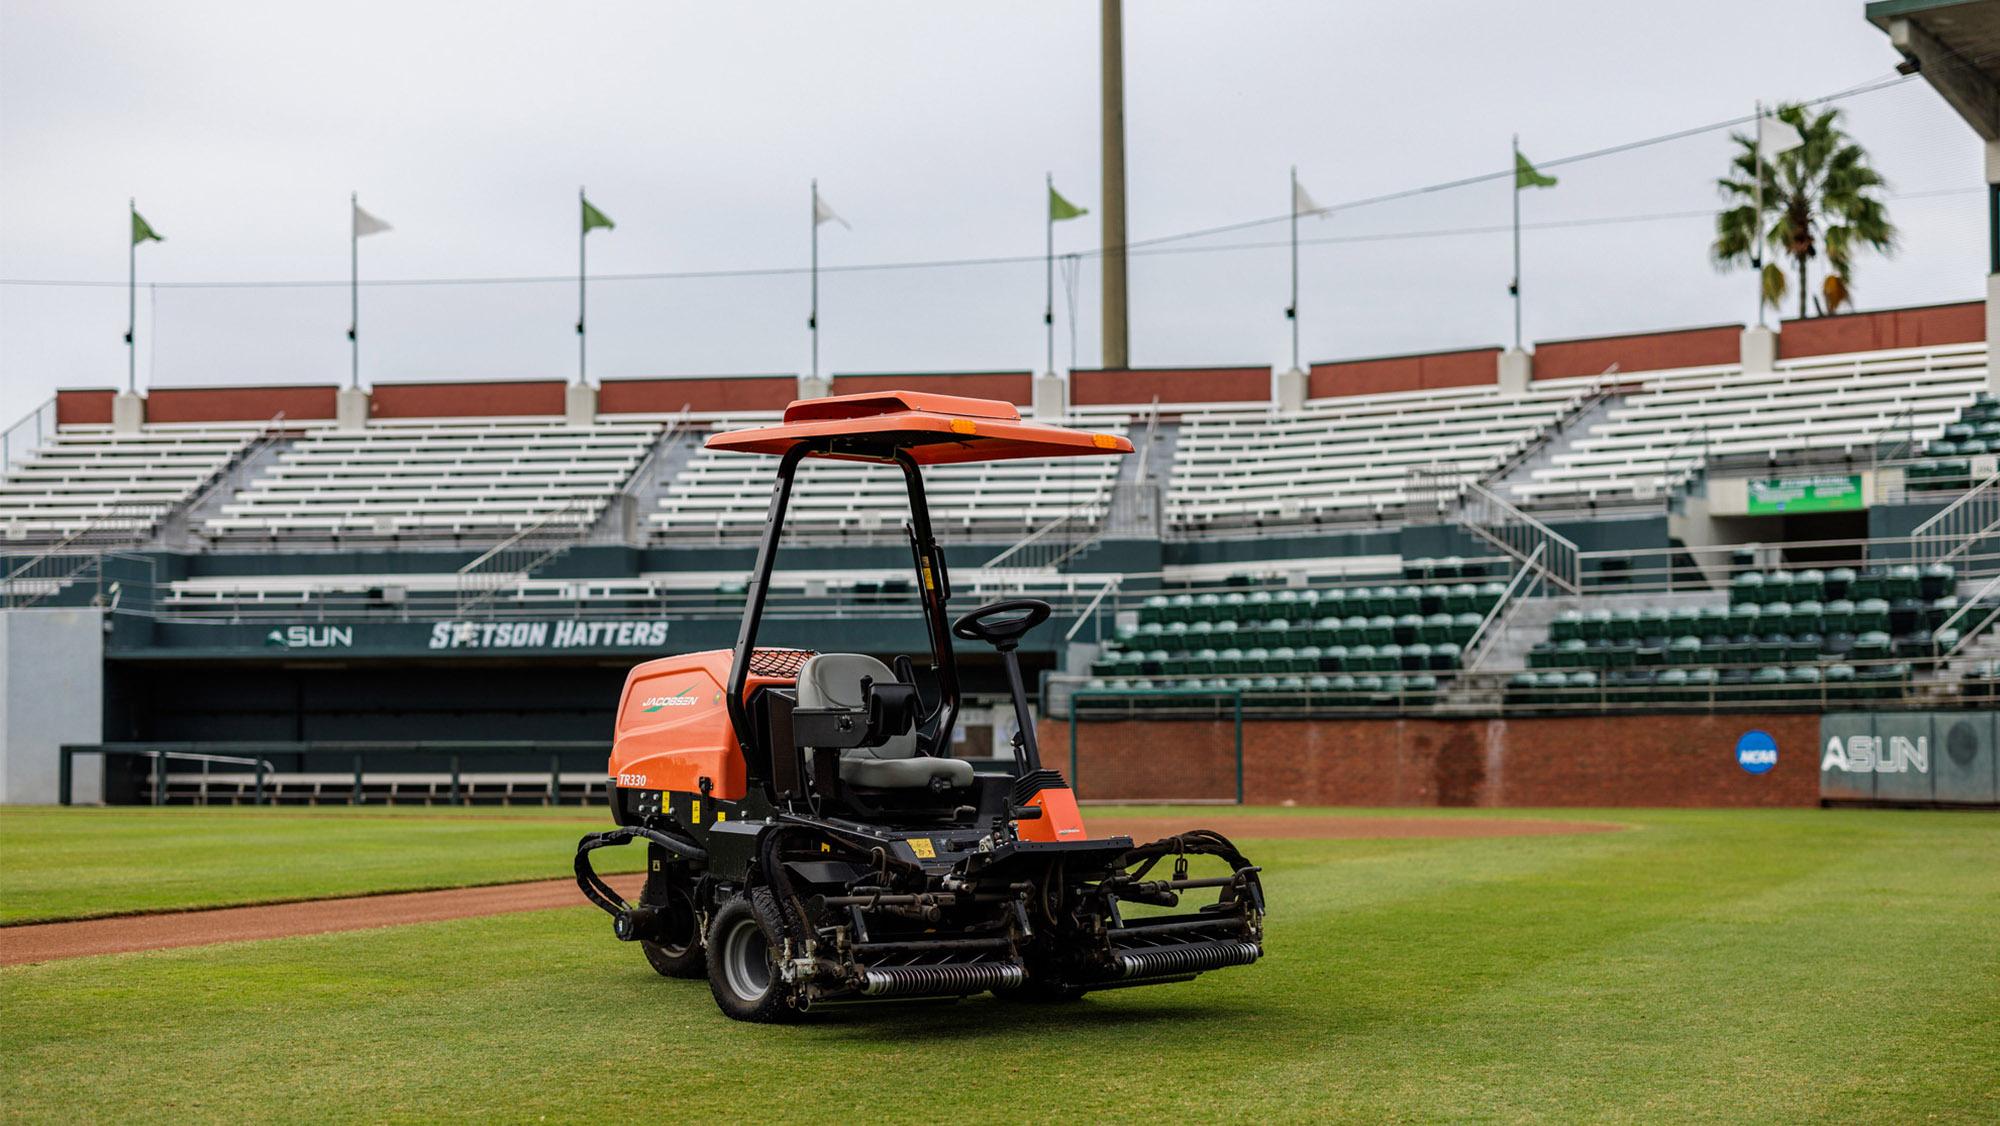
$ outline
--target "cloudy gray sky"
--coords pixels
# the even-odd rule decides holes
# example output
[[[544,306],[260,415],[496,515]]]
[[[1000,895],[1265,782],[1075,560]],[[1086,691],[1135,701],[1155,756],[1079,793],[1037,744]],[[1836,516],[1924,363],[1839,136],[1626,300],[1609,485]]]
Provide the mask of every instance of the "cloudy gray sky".
[[[853,228],[822,231],[827,267],[1040,255],[1044,172],[1094,215],[1058,227],[1058,251],[1097,246],[1097,3],[1084,0],[1023,4],[849,3],[271,3],[0,0],[0,277],[116,286],[0,285],[0,414],[16,418],[57,388],[123,381],[127,196],[168,240],[139,249],[142,283],[345,281],[348,191],[397,229],[362,243],[365,278],[488,278],[480,284],[377,286],[362,292],[365,378],[573,376],[574,281],[492,281],[573,273],[578,185],[619,225],[590,237],[592,274],[764,271],[750,276],[598,281],[592,288],[591,376],[800,371],[807,363],[806,262],[810,177]],[[1855,0],[1633,0],[1207,3],[1155,0],[1127,5],[1130,237],[1135,241],[1283,214],[1289,164],[1322,204],[1348,201],[1505,168],[1509,133],[1539,162],[1749,113],[1753,99],[1812,98],[1890,75],[1896,58]],[[1716,133],[1556,169],[1562,184],[1524,199],[1528,230],[1525,275],[1530,340],[1741,320],[1754,312],[1748,275],[1718,275],[1704,253],[1727,141]],[[1510,333],[1506,184],[1488,183],[1307,221],[1302,311],[1308,360],[1502,343]],[[1028,262],[830,273],[822,278],[823,363],[840,372],[1039,367],[1043,266]],[[1862,308],[1977,298],[1984,270],[1980,146],[1920,79],[1841,103],[1892,184],[1904,248],[1894,261],[1864,260],[1855,287]],[[161,287],[140,291],[140,382],[162,385],[335,381],[347,375],[345,287]],[[1164,245],[1131,263],[1133,356],[1140,365],[1283,360],[1286,270],[1282,223]],[[1097,270],[1079,263],[1079,364],[1095,364]]]

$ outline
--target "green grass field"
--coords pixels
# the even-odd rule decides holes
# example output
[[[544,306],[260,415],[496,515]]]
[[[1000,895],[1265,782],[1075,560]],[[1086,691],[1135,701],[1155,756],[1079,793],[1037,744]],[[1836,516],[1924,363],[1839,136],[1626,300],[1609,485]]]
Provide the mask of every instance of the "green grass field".
[[[452,810],[415,807],[333,807],[305,810],[0,807],[0,924],[459,886],[566,876],[578,836],[609,824],[601,810],[480,809],[465,817]],[[630,849],[600,854],[602,871],[637,870],[643,857]]]
[[[793,1028],[731,1024],[716,1012],[704,984],[660,979],[589,908],[0,969],[0,1115],[24,1119],[427,1119],[460,1114],[507,1120],[755,1116],[842,1121],[1454,1119],[1783,1120],[1993,1120],[2000,1094],[2000,817],[1922,812],[1597,812],[1575,815],[1634,825],[1628,833],[1501,839],[1253,842],[1272,904],[1266,961],[1189,984],[1102,994],[1070,1007],[1035,1009],[990,1002],[850,1009]],[[304,847],[291,882],[352,890],[352,874],[322,881],[304,868],[347,868],[346,847],[399,849],[418,830],[432,870],[488,878],[563,870],[571,828],[542,822],[469,826],[379,816],[353,837],[355,819],[249,817],[220,827],[189,813],[196,832],[233,845],[253,833],[252,858]],[[122,857],[130,887],[201,858],[204,846],[169,812],[101,847]],[[25,822],[6,816],[0,846],[6,903],[49,886],[13,869],[99,848],[77,832],[70,848],[24,851]],[[486,833],[517,854],[501,863],[455,854],[482,848]],[[441,883],[397,861],[376,867],[384,880]],[[176,894],[195,900],[220,893],[190,875]],[[1189,814],[1227,832],[1229,810]],[[532,841],[542,831],[558,855],[538,859]],[[206,869],[237,883],[241,862]]]

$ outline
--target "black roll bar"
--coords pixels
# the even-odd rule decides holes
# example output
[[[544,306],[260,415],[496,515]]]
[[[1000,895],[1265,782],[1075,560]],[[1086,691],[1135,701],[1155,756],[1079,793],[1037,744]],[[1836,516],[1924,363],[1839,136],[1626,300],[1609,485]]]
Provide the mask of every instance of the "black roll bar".
[[[944,555],[934,539],[920,467],[906,450],[898,449],[878,456],[902,467],[908,492],[918,585],[939,689],[939,708],[932,736],[934,752],[948,741],[960,704],[959,686],[946,608],[950,594],[948,571]],[[748,755],[749,719],[744,694],[797,465],[807,456],[827,451],[825,442],[799,442],[781,457],[756,562],[746,586],[744,612],[725,693],[725,703],[741,750]]]

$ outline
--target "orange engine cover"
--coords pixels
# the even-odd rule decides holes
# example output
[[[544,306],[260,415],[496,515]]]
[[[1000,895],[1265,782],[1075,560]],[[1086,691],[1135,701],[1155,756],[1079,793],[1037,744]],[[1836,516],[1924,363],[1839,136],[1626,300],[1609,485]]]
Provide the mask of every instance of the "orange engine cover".
[[[619,704],[609,772],[618,788],[696,792],[703,777],[709,778],[714,798],[740,801],[746,794],[745,764],[724,698],[733,654],[725,649],[654,659],[635,667],[628,675]],[[810,654],[792,650],[758,649],[753,657],[745,698],[761,686],[794,684],[798,665]]]

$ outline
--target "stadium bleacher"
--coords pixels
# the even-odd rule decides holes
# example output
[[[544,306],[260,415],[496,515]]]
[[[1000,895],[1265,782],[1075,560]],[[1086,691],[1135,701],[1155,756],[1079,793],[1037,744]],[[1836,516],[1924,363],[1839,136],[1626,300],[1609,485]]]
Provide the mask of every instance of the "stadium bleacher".
[[[1543,467],[1508,487],[1516,502],[1530,507],[1652,501],[1697,470],[1723,459],[1758,458],[1772,465],[1831,454],[1866,458],[1887,435],[1935,438],[1986,386],[1986,351],[1982,344],[1781,361],[1773,373],[1748,373],[1734,366],[1651,373],[1639,380],[1638,388]]]
[[[1405,504],[1412,470],[1434,470],[1476,478],[1494,469],[1591,394],[1591,381],[1559,380],[1537,385],[1522,395],[1507,394],[1492,386],[1354,396],[1308,402],[1302,410],[1288,413],[1269,406],[1189,407],[1182,412],[1167,504],[1170,526],[1192,532],[1273,524],[1365,520]]]
[[[69,425],[56,430],[26,458],[9,469],[0,485],[0,534],[10,541],[45,541],[83,532],[97,524],[112,522],[133,533],[142,533],[232,462],[263,430],[252,424],[162,424],[135,434],[116,433],[106,425]]]
[[[1906,489],[1917,492],[1938,492],[1964,488],[1990,477],[2000,468],[2000,401],[1990,396],[1982,396],[1944,426],[1940,437],[1925,443],[1905,469]]]
[[[361,432],[316,427],[279,454],[278,461],[205,522],[207,533],[220,540],[405,536],[444,538],[519,530],[547,522],[581,528],[589,526],[628,479],[662,431],[654,422],[602,422],[586,427],[568,427],[559,419],[435,419],[383,421]]]
[[[1102,512],[1121,467],[1114,458],[1072,458],[1055,461],[1012,461],[939,466],[926,471],[926,491],[935,528],[943,535],[1018,535],[1069,514]],[[770,465],[766,458],[701,448],[671,482],[648,520],[661,537],[750,535],[763,528],[771,493]],[[899,469],[858,463],[811,461],[801,466],[792,495],[788,529],[801,534],[867,533],[900,527],[907,510],[905,486]],[[715,432],[771,423],[776,414],[735,416],[713,422]],[[1128,418],[1093,415],[1088,425],[1102,432],[1124,434]]]

